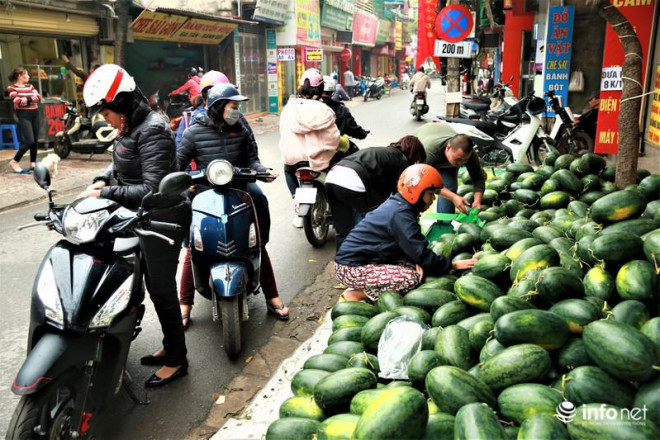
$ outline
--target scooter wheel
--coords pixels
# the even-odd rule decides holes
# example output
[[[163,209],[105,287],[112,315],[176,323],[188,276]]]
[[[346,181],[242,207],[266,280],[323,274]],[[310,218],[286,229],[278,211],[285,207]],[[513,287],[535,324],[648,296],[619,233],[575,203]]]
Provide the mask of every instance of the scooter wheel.
[[[70,145],[65,141],[61,141],[63,142],[57,142],[54,147],[54,151],[61,159],[65,159],[70,153]]]

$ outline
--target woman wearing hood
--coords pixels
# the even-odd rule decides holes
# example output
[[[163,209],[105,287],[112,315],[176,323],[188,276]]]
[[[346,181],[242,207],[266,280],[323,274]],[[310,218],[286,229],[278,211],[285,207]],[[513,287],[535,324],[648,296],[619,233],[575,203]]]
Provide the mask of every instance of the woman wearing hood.
[[[291,97],[283,109],[280,118],[280,136],[279,147],[283,157],[286,182],[292,197],[295,193],[298,183],[295,173],[298,168],[310,167],[317,172],[328,168],[332,162],[336,162],[340,157],[335,158],[335,153],[348,150],[349,145],[348,138],[341,137],[335,122],[335,112],[321,100],[324,86],[323,75],[316,69],[307,69],[301,77],[301,85],[296,95]],[[293,224],[297,227],[302,227],[302,219],[295,214]]]

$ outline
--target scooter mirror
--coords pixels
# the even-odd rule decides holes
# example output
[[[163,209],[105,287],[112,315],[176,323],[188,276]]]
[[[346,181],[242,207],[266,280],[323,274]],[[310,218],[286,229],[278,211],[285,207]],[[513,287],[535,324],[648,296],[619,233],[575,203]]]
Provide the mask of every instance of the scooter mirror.
[[[48,189],[51,183],[50,175],[48,169],[45,165],[40,162],[37,162],[34,167],[33,176],[38,185],[44,189]]]
[[[180,194],[190,187],[192,183],[192,178],[185,172],[174,172],[176,173],[171,173],[164,177],[160,183],[159,188],[159,195],[170,196]]]

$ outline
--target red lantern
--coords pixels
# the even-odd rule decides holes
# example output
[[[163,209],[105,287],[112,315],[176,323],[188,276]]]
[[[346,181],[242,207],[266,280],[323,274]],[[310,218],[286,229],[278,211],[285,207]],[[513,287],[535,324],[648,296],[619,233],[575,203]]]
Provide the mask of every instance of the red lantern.
[[[340,58],[342,62],[347,63],[350,61],[352,54],[350,50],[351,49],[345,48],[341,51],[340,56]]]

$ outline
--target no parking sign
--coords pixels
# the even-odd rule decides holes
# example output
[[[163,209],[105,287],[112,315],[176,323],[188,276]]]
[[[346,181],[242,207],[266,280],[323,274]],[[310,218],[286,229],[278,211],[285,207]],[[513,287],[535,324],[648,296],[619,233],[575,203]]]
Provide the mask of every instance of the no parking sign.
[[[451,43],[456,43],[462,41],[468,37],[473,27],[473,17],[471,11],[463,5],[449,5],[441,10],[437,16],[435,22],[435,28],[436,36],[441,40]]]

